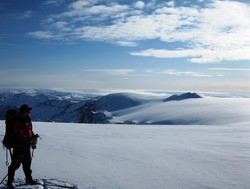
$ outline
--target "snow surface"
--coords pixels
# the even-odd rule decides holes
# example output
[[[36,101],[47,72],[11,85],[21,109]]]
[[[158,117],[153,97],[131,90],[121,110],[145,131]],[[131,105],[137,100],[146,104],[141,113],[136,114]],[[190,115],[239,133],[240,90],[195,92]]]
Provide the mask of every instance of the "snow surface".
[[[52,123],[34,122],[34,131],[42,136],[42,140],[39,141],[37,150],[35,151],[32,166],[34,178],[44,179],[54,179],[61,180],[77,184],[80,189],[191,189],[233,189],[237,188],[244,189],[249,189],[250,183],[250,122],[247,123],[222,125],[177,125],[173,126],[153,125],[98,125],[63,123]],[[1,150],[0,155],[0,177],[3,178],[8,170],[5,164],[5,151]],[[4,130],[4,121],[0,121],[0,140],[3,136]],[[24,178],[21,168],[17,171],[16,178]]]

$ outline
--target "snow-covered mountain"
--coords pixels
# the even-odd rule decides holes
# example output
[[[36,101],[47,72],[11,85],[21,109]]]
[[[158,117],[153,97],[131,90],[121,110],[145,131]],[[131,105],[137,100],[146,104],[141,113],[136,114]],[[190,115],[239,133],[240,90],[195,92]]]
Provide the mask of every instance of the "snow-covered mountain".
[[[7,109],[20,107],[21,105],[25,103],[32,107],[32,119],[35,121],[48,121],[69,122],[79,122],[80,112],[81,108],[85,105],[87,101],[92,100],[96,100],[100,97],[98,93],[87,92],[81,93],[83,92],[71,92],[48,90],[7,90],[9,91],[4,91],[0,93],[0,119],[4,119],[5,112]]]
[[[250,98],[236,97],[214,97],[210,95],[203,95],[195,93],[188,93],[148,92],[136,92],[80,91],[39,90],[6,90],[0,92],[0,119],[4,120],[5,110],[12,108],[17,108],[22,104],[26,103],[33,107],[32,112],[32,117],[33,121],[62,122],[87,123],[117,123],[121,124],[125,123],[130,124],[224,124],[249,121],[250,117]]]
[[[177,101],[189,99],[198,98],[202,98],[201,96],[195,93],[193,93],[187,92],[189,93],[179,94],[181,95],[176,94],[169,97],[163,100],[163,102],[173,101]]]
[[[102,97],[97,100],[96,105],[96,109],[101,110],[114,111],[128,108],[136,106],[143,104],[146,100],[143,100],[142,97],[137,96],[130,93],[117,93],[113,94],[110,94]]]

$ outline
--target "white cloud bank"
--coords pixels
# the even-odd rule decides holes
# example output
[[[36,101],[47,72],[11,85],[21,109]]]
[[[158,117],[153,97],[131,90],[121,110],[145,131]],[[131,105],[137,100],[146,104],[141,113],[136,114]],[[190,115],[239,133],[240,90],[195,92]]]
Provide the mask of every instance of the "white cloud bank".
[[[199,48],[187,49],[176,50],[158,49],[149,49],[137,52],[133,52],[129,54],[136,56],[143,56],[161,58],[188,58],[191,62],[198,63],[207,63],[212,62],[229,61],[250,60],[250,48],[238,48],[232,47],[226,50],[219,47],[213,48],[214,49],[207,48],[203,48],[197,47]]]
[[[250,4],[236,1],[223,1],[217,0],[209,1],[200,1],[195,5],[185,4],[177,6],[175,0],[168,3],[160,1],[152,0],[147,3],[143,1],[139,1],[129,4],[122,4],[114,1],[110,1],[104,4],[103,1],[95,0],[77,0],[69,5],[67,11],[61,13],[56,15],[50,15],[43,23],[51,30],[30,32],[29,36],[40,39],[62,39],[64,35],[73,40],[85,40],[102,41],[116,44],[122,46],[130,46],[134,47],[139,46],[137,42],[143,42],[149,40],[158,40],[163,43],[165,47],[161,48],[150,47],[152,48],[141,50],[134,50],[130,55],[137,56],[147,56],[159,58],[186,58],[190,61],[196,63],[209,63],[225,61],[233,61],[250,60]],[[177,47],[174,49],[167,48],[169,43],[175,43]]]

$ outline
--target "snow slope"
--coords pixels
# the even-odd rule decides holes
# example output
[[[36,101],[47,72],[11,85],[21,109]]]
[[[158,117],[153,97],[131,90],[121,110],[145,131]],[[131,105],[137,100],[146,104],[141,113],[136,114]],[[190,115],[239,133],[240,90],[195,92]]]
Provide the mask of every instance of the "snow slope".
[[[97,125],[61,123],[50,123],[34,122],[34,128],[35,132],[40,134],[43,140],[39,142],[32,165],[33,171],[33,176],[36,178],[54,179],[71,182],[77,184],[80,189],[162,189],[166,188],[173,189],[233,189],[237,188],[244,189],[248,189],[250,185],[250,122],[243,124],[234,124],[220,126],[214,125],[205,126],[203,125],[177,125],[173,126],[141,125]],[[3,178],[7,171],[5,164],[5,151],[1,150],[0,155],[0,177]],[[4,122],[0,120],[0,140],[3,136],[4,128]],[[15,178],[21,178],[24,176],[20,168]]]

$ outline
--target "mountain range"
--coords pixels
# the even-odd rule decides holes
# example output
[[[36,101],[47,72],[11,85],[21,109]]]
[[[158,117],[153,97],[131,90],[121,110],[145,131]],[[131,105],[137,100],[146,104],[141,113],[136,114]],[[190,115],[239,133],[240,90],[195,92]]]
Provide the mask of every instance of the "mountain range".
[[[77,91],[41,90],[6,90],[0,92],[0,119],[4,121],[6,109],[16,108],[25,103],[32,107],[32,121],[59,122],[86,123],[112,123],[125,124],[166,124],[170,125],[181,124],[225,124],[234,121],[243,121],[249,118],[250,113],[248,109],[250,103],[249,98],[227,98],[206,96],[191,92],[174,94],[173,93],[145,92],[117,92],[113,93],[92,91]]]

